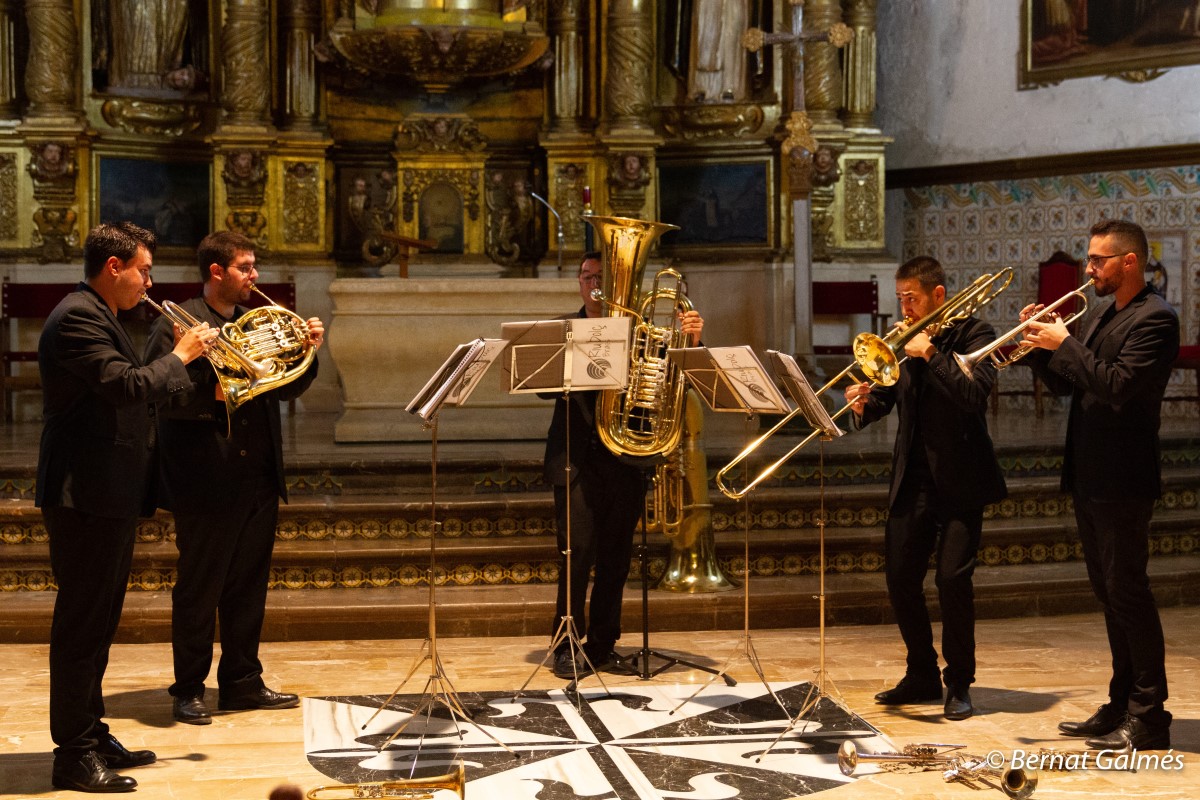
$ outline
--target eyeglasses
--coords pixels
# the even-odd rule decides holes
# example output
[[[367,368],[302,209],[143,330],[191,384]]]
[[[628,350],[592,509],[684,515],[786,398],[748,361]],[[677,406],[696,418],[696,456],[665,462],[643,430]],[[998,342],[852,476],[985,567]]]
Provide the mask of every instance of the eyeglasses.
[[[578,277],[581,283],[590,284],[601,284],[603,281],[603,276],[602,272],[597,274],[582,274]]]
[[[1088,255],[1086,258],[1086,264],[1091,267],[1096,268],[1105,262],[1113,258],[1122,257],[1128,254],[1128,252],[1124,253],[1120,253],[1107,255]]]

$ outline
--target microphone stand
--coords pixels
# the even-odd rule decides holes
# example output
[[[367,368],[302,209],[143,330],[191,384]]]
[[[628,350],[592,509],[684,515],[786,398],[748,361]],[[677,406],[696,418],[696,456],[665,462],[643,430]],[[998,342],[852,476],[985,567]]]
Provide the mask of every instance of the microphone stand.
[[[557,222],[557,268],[560,273],[563,269],[563,249],[565,236],[563,223],[560,215],[545,199],[535,192],[530,192],[530,195],[536,200],[543,204],[554,216]]]

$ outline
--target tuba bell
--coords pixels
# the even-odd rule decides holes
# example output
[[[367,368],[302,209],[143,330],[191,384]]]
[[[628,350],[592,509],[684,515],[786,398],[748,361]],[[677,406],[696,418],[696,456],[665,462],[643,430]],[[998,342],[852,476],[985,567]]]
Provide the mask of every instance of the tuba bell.
[[[453,791],[460,799],[465,797],[465,771],[461,762],[456,771],[429,777],[388,781],[351,784],[337,784],[317,787],[308,791],[306,795],[307,800],[339,800],[355,798],[406,798],[410,800],[432,800],[435,792],[441,790]]]
[[[277,304],[252,284],[250,288],[270,304],[252,309],[236,320],[222,325],[219,335],[205,355],[215,372],[223,393],[228,420],[237,408],[259,395],[286,385],[301,377],[310,366],[315,356],[315,351],[310,342],[308,324],[295,313]],[[157,303],[144,294],[143,299],[178,327],[188,331],[202,323],[179,305],[168,301]]]
[[[630,316],[633,322],[628,383],[626,389],[600,391],[596,409],[596,427],[601,441],[614,454],[632,456],[659,456],[673,451],[680,442],[683,424],[685,382],[680,369],[668,360],[666,349],[686,346],[688,337],[679,329],[677,313],[693,310],[683,291],[683,277],[672,268],[657,272],[652,290],[643,296],[640,290],[644,269],[652,246],[658,237],[678,226],[635,219],[592,215],[585,218],[596,231],[604,268],[603,291],[592,295],[604,301],[606,316]],[[655,317],[670,314],[671,325],[658,325]]]

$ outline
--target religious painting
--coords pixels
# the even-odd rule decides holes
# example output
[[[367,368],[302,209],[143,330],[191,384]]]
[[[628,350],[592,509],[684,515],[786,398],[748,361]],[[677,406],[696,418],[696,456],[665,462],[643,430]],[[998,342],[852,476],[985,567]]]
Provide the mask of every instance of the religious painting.
[[[100,156],[97,204],[99,222],[129,221],[155,232],[160,246],[188,248],[195,248],[210,229],[210,164],[206,162],[157,161]]]
[[[664,234],[663,245],[696,246],[739,246],[768,245],[770,232],[768,193],[768,163],[764,159],[721,162],[668,162],[659,164],[659,220],[679,226],[680,230]]]
[[[1134,81],[1143,81],[1156,77],[1167,68],[1200,63],[1200,3],[1195,0],[1166,0],[1152,3],[1141,0],[1024,0],[1021,11],[1020,88],[1027,89],[1057,83],[1065,79],[1090,76],[1115,76]]]
[[[1146,267],[1146,281],[1174,307],[1182,320],[1183,314],[1182,293],[1186,235],[1184,231],[1156,231],[1148,230],[1149,257]]]
[[[463,201],[457,189],[449,183],[437,182],[428,186],[421,195],[419,202],[419,239],[430,240],[437,242],[431,253],[464,253],[464,244]]]

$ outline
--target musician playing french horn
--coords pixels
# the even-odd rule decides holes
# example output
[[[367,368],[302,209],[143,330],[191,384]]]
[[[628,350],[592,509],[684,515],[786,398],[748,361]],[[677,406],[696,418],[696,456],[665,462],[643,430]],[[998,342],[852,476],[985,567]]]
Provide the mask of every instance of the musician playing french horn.
[[[987,428],[986,409],[996,370],[990,362],[971,381],[953,361],[953,354],[972,351],[996,338],[992,326],[970,315],[947,327],[915,333],[904,345],[906,357],[897,382],[889,387],[860,382],[845,389],[845,401],[852,404],[854,428],[861,428],[886,416],[896,406],[900,414],[893,456],[888,519],[885,530],[885,568],[889,597],[907,652],[906,673],[897,685],[874,696],[877,704],[896,705],[941,701],[943,677],[946,685],[944,712],[947,719],[962,720],[974,714],[968,689],[975,677],[974,603],[972,577],[981,535],[984,505],[1004,499],[1007,492]],[[946,302],[946,277],[938,260],[920,256],[901,265],[895,276],[896,293],[905,321],[922,319]],[[934,552],[943,630],[942,650],[946,666],[940,677],[923,587],[930,557]]]
[[[615,661],[614,645],[621,635],[621,596],[630,566],[634,534],[645,505],[646,468],[619,457],[605,447],[596,428],[596,392],[570,393],[571,539],[571,612],[589,662],[599,670]],[[559,394],[547,438],[544,463],[544,479],[553,486],[559,551],[565,550],[566,514],[567,417],[566,401]],[[604,301],[592,293],[602,286],[604,274],[600,252],[590,252],[583,255],[578,274],[579,292],[584,304],[576,314],[582,319],[605,316]],[[587,661],[572,659],[567,639],[556,650],[552,668],[556,676],[568,679],[585,673]],[[556,613],[551,632],[557,631],[566,612],[567,573],[565,556],[560,567]],[[680,330],[689,335],[693,344],[699,343],[704,319],[694,310],[680,315]],[[594,566],[594,581],[586,618],[583,612],[589,576]]]
[[[293,708],[299,703],[297,695],[276,692],[264,685],[258,653],[280,497],[286,500],[279,403],[302,395],[318,374],[315,358],[303,373],[268,392],[253,396],[231,409],[214,366],[200,359],[189,366],[190,388],[159,410],[163,506],[174,512],[178,553],[177,580],[172,595],[172,639],[175,682],[170,688],[175,720],[191,724],[209,724],[212,716],[204,699],[205,682],[211,667],[215,621],[220,620],[221,656],[217,671],[219,709]],[[243,317],[257,274],[254,242],[237,232],[223,231],[208,235],[199,245],[197,259],[203,285],[199,296],[178,306],[200,321],[219,329]],[[164,316],[156,321],[146,346],[151,359],[171,346],[174,324]],[[324,326],[315,316],[296,326],[313,352],[323,344]],[[256,364],[267,361],[256,354]]]

